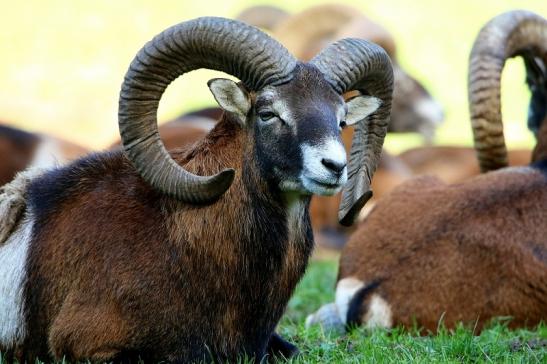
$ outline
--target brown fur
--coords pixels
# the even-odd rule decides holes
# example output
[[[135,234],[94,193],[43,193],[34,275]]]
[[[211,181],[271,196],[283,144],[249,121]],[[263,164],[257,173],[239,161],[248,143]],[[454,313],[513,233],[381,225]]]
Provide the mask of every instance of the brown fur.
[[[31,245],[28,262],[29,277],[26,287],[28,337],[22,348],[29,360],[46,357],[49,351],[58,360],[63,354],[71,361],[85,358],[95,361],[106,361],[136,356],[152,361],[164,360],[185,362],[211,358],[208,349],[220,360],[233,360],[243,352],[260,361],[276,325],[294,288],[304,271],[312,245],[306,198],[302,199],[299,216],[291,221],[300,227],[294,230],[289,224],[286,199],[272,193],[254,166],[252,129],[244,131],[229,119],[225,119],[198,145],[185,153],[175,152],[174,159],[194,174],[209,175],[229,166],[235,168],[236,176],[232,186],[217,202],[207,206],[185,205],[171,198],[159,196],[137,174],[120,152],[99,156],[89,162],[94,168],[69,167],[64,173],[76,174],[76,178],[63,187],[63,197],[56,196],[55,209],[48,210],[47,196],[39,195],[46,180],[36,181],[31,201],[31,211],[37,216],[35,237]],[[53,180],[62,183],[63,177],[58,176]]]
[[[209,131],[204,128],[197,127],[192,125],[185,125],[179,122],[171,122],[163,125],[159,128],[160,134],[165,147],[169,150],[186,147],[191,145],[203,139]]]

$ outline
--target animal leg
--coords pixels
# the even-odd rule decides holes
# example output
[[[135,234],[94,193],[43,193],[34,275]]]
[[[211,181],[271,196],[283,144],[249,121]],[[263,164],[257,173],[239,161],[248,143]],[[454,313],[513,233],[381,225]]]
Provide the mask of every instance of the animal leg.
[[[49,345],[50,351],[57,360],[64,358],[70,361],[81,361],[88,360],[94,362],[105,362],[116,361],[129,351],[130,337],[127,324],[116,310],[104,305],[100,305],[93,307],[86,305],[69,304],[65,303],[54,321],[49,334]]]
[[[277,357],[282,357],[288,359],[295,357],[299,354],[299,349],[294,345],[285,340],[279,335],[277,333],[273,333],[268,344],[267,353],[270,361]]]

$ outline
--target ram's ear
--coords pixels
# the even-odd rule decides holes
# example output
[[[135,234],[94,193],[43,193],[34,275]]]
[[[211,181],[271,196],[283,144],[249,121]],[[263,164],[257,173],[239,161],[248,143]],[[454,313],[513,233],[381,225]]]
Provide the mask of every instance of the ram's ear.
[[[345,119],[345,125],[352,125],[365,119],[372,114],[381,106],[382,102],[379,98],[367,95],[361,95],[353,98],[346,102],[347,107],[347,111]]]
[[[246,117],[251,107],[250,97],[247,91],[243,89],[244,88],[232,80],[221,78],[215,78],[208,81],[208,86],[220,107],[226,111],[232,113],[237,116],[242,124],[245,124]]]

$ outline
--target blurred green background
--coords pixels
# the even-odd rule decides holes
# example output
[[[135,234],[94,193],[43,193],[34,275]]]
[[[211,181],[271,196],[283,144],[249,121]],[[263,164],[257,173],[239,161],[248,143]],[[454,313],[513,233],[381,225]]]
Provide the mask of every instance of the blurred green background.
[[[4,1],[0,15],[0,23],[3,29],[0,33],[0,120],[26,129],[48,132],[93,148],[102,148],[117,138],[117,101],[120,84],[131,59],[144,43],[168,26],[190,18],[208,15],[234,17],[247,6],[271,3],[294,13],[320,1],[260,1],[243,0],[233,1],[211,0],[202,1],[68,0]],[[511,9],[526,8],[547,17],[547,0],[471,0],[449,1],[421,0],[407,1],[393,0],[343,1],[356,7],[391,31],[397,41],[399,60],[403,67],[421,81],[445,108],[446,120],[434,140],[438,144],[472,144],[468,117],[466,79],[468,55],[474,38],[482,25],[495,15]],[[507,65],[503,78],[503,110],[505,121],[505,132],[511,147],[533,146],[533,137],[525,127],[528,93],[524,83],[524,70],[521,60],[511,60]],[[179,79],[170,86],[160,106],[159,121],[165,121],[185,111],[213,104],[205,82],[216,74],[212,72],[198,71]],[[399,150],[420,144],[418,136],[389,136],[386,144],[389,150]]]

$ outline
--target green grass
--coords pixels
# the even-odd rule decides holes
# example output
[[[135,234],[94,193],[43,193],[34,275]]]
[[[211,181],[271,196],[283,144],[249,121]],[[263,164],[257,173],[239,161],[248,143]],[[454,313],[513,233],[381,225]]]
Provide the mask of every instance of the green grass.
[[[290,362],[295,363],[401,363],[405,362],[420,363],[547,363],[547,326],[542,325],[534,330],[509,330],[504,321],[498,321],[479,335],[473,335],[472,329],[460,327],[453,331],[442,330],[436,335],[422,336],[416,335],[416,330],[408,331],[401,329],[389,330],[369,330],[358,328],[343,336],[326,334],[319,328],[304,330],[304,318],[323,304],[332,301],[337,269],[335,262],[313,262],[309,267],[306,275],[298,287],[278,330],[284,337],[297,345],[303,354]]]

